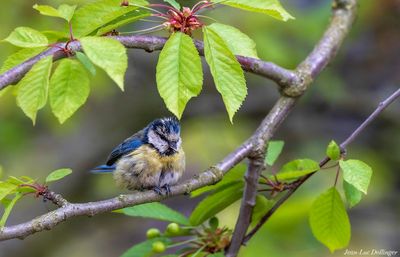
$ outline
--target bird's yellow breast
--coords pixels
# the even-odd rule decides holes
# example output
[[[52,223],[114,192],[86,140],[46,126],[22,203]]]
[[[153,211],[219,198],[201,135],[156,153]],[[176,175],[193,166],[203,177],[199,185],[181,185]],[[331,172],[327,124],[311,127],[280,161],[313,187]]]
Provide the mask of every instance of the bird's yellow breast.
[[[159,154],[156,150],[148,145],[142,145],[133,151],[128,155],[132,160],[132,161],[136,162],[136,166],[138,165],[143,167],[137,167],[137,169],[141,169],[146,170],[149,172],[158,172],[164,170],[173,170],[180,171],[184,170],[185,163],[184,158],[185,158],[183,149],[181,147],[178,152],[172,155],[167,156],[163,156]]]

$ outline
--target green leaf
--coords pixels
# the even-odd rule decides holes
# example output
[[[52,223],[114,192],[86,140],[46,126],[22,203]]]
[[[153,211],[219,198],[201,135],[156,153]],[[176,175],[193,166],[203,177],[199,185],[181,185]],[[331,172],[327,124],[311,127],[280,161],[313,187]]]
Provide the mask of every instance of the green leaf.
[[[203,77],[201,60],[192,39],[184,33],[176,32],[167,41],[160,54],[156,70],[156,77],[158,90],[168,109],[180,119],[189,99],[198,95],[202,88]]]
[[[327,155],[330,159],[335,161],[340,159],[341,155],[340,150],[340,148],[335,141],[332,140],[328,145],[327,150],[326,148],[326,153]]]
[[[0,164],[0,179],[3,177],[4,171],[2,166]]]
[[[351,233],[351,229],[349,219],[341,198],[335,187],[333,187],[319,196],[314,202],[311,208],[310,213],[309,220],[312,231],[314,235],[318,240],[329,248],[331,252],[345,247],[349,244]]]
[[[51,107],[54,114],[58,119],[60,123],[63,123],[76,112],[78,108],[82,106],[87,100],[90,91],[88,75],[83,66],[79,61],[67,58],[60,61],[60,62],[50,80],[49,97]]]
[[[37,111],[45,106],[47,99],[49,82],[49,78],[52,65],[52,56],[49,56],[42,59],[36,63],[26,75],[22,78],[18,84],[19,88],[17,98],[17,104],[31,120],[35,123]]]
[[[243,181],[243,178],[246,170],[246,166],[243,164],[239,164],[233,168],[228,172],[225,174],[221,181],[220,181],[214,185],[206,186],[198,189],[191,192],[191,197],[196,197],[210,191],[215,190],[228,184],[230,184],[233,182]]]
[[[132,12],[131,12],[119,17],[105,25],[98,30],[97,29],[96,35],[103,35],[113,30],[136,21],[142,19],[151,15],[149,11],[143,10],[136,10]]]
[[[57,17],[67,20],[65,21],[70,21],[74,13],[77,6],[75,5],[71,6],[66,4],[63,4],[58,7],[58,10],[53,7],[48,5],[39,5],[35,4],[32,8],[38,10],[41,14],[47,16]]]
[[[124,89],[124,77],[128,64],[126,50],[124,46],[120,42],[116,40],[111,38],[101,37],[83,37],[80,41],[84,51],[88,58],[96,65],[105,70],[107,74],[111,77],[122,90]]]
[[[350,207],[353,207],[361,201],[362,197],[362,192],[355,188],[355,187],[344,180],[343,182],[343,186],[346,198],[347,201]]]
[[[74,36],[78,38],[89,35],[95,33],[98,29],[131,12],[134,12],[139,9],[138,5],[139,6],[144,6],[148,4],[148,1],[140,0],[131,1],[129,2],[138,6],[120,6],[122,0],[100,0],[83,6],[76,11],[71,21],[72,26],[74,31]]]
[[[224,209],[236,201],[241,198],[244,182],[240,181],[241,182],[237,182],[225,185],[225,186],[220,188],[202,200],[196,207],[189,218],[192,225],[195,226],[199,225]]]
[[[14,197],[11,201],[3,202],[5,206],[5,209],[2,217],[0,221],[0,229],[3,228],[10,214],[12,209],[16,203],[16,202],[24,195],[20,193],[16,193]]]
[[[152,253],[152,246],[154,242],[160,241],[167,245],[171,244],[171,240],[167,238],[159,237],[151,239],[148,240],[135,245],[122,254],[120,257],[147,257],[151,255]]]
[[[5,72],[16,66],[21,63],[24,62],[40,53],[45,49],[43,48],[25,48],[18,51],[7,57],[7,58],[0,69],[0,74]]]
[[[265,164],[272,166],[275,162],[281,153],[284,146],[284,141],[269,141],[265,158]]]
[[[230,6],[248,11],[261,13],[266,14],[270,16],[279,20],[286,21],[290,19],[294,19],[294,17],[289,14],[282,6],[278,0],[250,0],[252,1],[246,0],[227,0],[229,1],[221,0],[212,0],[212,2]]]
[[[253,209],[252,218],[252,222],[254,225],[271,209],[274,204],[274,201],[266,198],[265,196],[259,194],[259,195],[256,196],[256,204]]]
[[[296,179],[305,175],[318,171],[320,168],[318,163],[312,160],[308,159],[298,159],[285,164],[281,169],[276,175],[277,179],[280,180],[289,180]]]
[[[70,39],[69,33],[63,32],[65,31],[59,31],[47,30],[45,31],[41,31],[42,34],[46,36],[49,42],[55,42],[64,41],[64,42]]]
[[[71,5],[63,4],[58,7],[58,11],[61,17],[67,21],[70,22],[74,14],[75,10],[77,6],[75,5]]]
[[[8,183],[16,185],[16,186],[20,186],[22,184],[30,184],[35,181],[31,178],[27,176],[22,176],[19,178],[13,176],[9,176],[6,181]]]
[[[10,92],[14,91],[14,93],[16,88],[14,87],[8,86],[10,87],[3,88],[0,92],[0,98],[4,96],[5,95],[6,95]]]
[[[211,71],[217,89],[222,96],[225,105],[231,122],[233,121],[233,117],[237,110],[239,109],[247,94],[247,89],[243,71],[239,63],[222,38],[211,28],[205,26],[203,27],[204,39],[204,47],[205,57]]]
[[[162,204],[157,202],[148,203],[135,206],[122,209],[123,214],[130,216],[137,217],[149,218],[172,222],[178,223],[184,225],[189,225],[190,223],[186,217],[180,213]]]
[[[0,181],[0,201],[8,195],[12,193],[16,190],[18,186],[14,184],[6,182]]]
[[[41,33],[40,32],[28,27],[18,27],[3,41],[6,41],[14,45],[24,48],[31,48],[47,46],[48,45],[48,41],[46,36],[45,36]]]
[[[343,179],[347,182],[352,185],[357,189],[365,194],[367,194],[367,190],[369,185],[372,174],[372,169],[365,163],[361,161],[357,160],[348,160],[344,161],[343,160],[339,161],[340,168],[341,168],[343,172]]]
[[[61,179],[65,177],[66,176],[70,175],[72,172],[72,170],[67,168],[62,168],[64,169],[59,169],[52,172],[46,177],[45,183],[53,182]]]
[[[96,69],[92,62],[89,59],[85,54],[80,52],[76,52],[76,57],[81,63],[93,76],[96,75]]]
[[[174,0],[165,0],[163,1],[168,3],[175,8],[175,9],[180,10],[181,8],[180,4],[176,1]]]
[[[41,14],[46,16],[59,17],[60,17],[58,10],[51,6],[47,5],[41,5],[35,4],[33,7],[33,9],[37,10]]]
[[[213,23],[207,27],[210,28],[220,36],[225,42],[233,54],[238,55],[251,57],[258,58],[255,42],[249,37],[238,29],[234,27],[227,25],[219,23]]]

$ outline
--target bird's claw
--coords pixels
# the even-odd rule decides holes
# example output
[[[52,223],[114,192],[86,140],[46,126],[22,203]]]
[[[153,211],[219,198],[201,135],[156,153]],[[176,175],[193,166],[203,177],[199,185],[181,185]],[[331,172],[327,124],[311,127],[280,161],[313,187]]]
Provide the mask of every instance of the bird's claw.
[[[170,185],[167,184],[162,187],[163,188],[164,188],[166,192],[166,194],[167,196],[171,194],[171,192]]]
[[[159,195],[163,195],[162,190],[160,187],[156,186],[152,189],[156,192],[154,193],[157,193]]]

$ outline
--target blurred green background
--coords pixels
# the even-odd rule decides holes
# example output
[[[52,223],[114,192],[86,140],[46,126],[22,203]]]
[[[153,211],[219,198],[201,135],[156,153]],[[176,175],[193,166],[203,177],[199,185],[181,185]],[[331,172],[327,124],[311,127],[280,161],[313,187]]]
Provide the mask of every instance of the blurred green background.
[[[28,175],[42,180],[50,171],[63,167],[71,167],[75,173],[50,187],[53,191],[62,193],[70,202],[85,202],[109,198],[124,192],[116,188],[111,175],[95,176],[86,171],[103,162],[113,147],[155,118],[169,114],[156,90],[155,70],[158,54],[130,49],[125,92],[121,92],[100,69],[91,84],[91,94],[86,105],[61,127],[46,106],[40,113],[35,127],[16,105],[12,91],[0,98],[0,162],[7,175]],[[359,12],[355,25],[335,60],[318,78],[279,130],[275,138],[285,140],[285,148],[277,166],[294,158],[323,158],[327,143],[332,139],[341,142],[374,109],[378,102],[398,88],[400,83],[400,2],[396,0],[359,0]],[[352,228],[350,250],[373,249],[400,250],[400,118],[400,104],[396,103],[386,110],[348,149],[348,157],[366,161],[374,170],[369,193],[359,205],[349,211]],[[205,68],[204,88],[200,96],[190,101],[182,119],[182,135],[187,156],[187,178],[217,162],[250,135],[278,97],[275,84],[255,75],[247,74],[249,92],[246,101],[231,125],[220,97],[213,84],[209,71]],[[103,214],[91,218],[81,217],[71,219],[50,231],[39,233],[22,240],[16,239],[0,243],[0,257],[45,256],[61,257],[68,256],[119,256],[132,245],[145,239],[145,229],[154,226],[164,229],[166,223],[131,218],[116,214]],[[221,22],[236,26],[256,41],[259,56],[287,68],[294,68],[310,51],[328,23],[330,15],[330,0],[284,0],[283,5],[296,19],[284,23],[262,15],[252,14],[226,7],[204,13]],[[242,249],[240,256],[344,256],[344,250],[340,250],[331,255],[328,250],[313,238],[308,223],[308,210],[315,197],[333,184],[335,172],[321,172],[308,181],[273,217],[247,247]],[[16,0],[1,2],[0,38],[4,38],[17,26],[28,26],[41,30],[63,28],[57,19],[41,16],[31,8],[34,3],[57,5],[62,3],[77,4],[89,1],[37,1]],[[7,225],[23,222],[54,208],[51,204],[29,196],[17,204]],[[188,215],[199,200],[181,196],[165,201],[167,205]],[[239,202],[220,214],[226,225],[233,226],[236,218]],[[16,49],[3,42],[0,46],[0,63]],[[124,29],[128,31],[154,26],[148,23],[142,23]],[[181,0],[186,5],[191,6],[193,1]]]

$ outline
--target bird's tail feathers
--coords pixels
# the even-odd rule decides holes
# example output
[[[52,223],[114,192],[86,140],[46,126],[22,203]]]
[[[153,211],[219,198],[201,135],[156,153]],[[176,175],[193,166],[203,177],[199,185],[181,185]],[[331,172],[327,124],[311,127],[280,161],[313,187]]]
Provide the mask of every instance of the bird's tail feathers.
[[[114,165],[108,166],[110,165],[101,165],[96,167],[89,172],[94,173],[102,173],[113,172],[115,170],[116,166]]]

